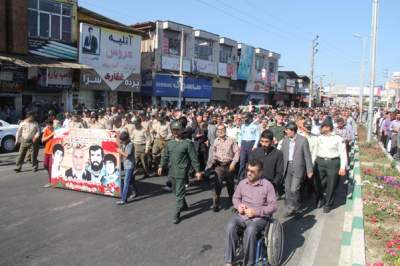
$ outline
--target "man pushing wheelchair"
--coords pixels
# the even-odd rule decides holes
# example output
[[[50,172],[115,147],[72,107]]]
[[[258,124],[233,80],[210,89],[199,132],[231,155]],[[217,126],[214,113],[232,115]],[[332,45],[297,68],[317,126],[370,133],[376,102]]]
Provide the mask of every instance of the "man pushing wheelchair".
[[[224,260],[226,266],[232,266],[236,261],[238,247],[242,244],[243,258],[243,265],[254,265],[260,257],[260,232],[271,230],[270,226],[272,215],[277,209],[277,204],[275,191],[273,186],[267,179],[262,177],[262,170],[263,166],[260,161],[254,160],[248,163],[246,174],[246,178],[239,183],[233,195],[233,203],[234,207],[237,211],[228,224],[226,229],[225,248]],[[278,246],[283,244],[282,241],[283,230],[279,223],[279,242]],[[267,246],[268,243],[262,242],[262,245]],[[270,243],[268,244],[276,246],[276,243]],[[239,242],[241,238],[243,243]]]

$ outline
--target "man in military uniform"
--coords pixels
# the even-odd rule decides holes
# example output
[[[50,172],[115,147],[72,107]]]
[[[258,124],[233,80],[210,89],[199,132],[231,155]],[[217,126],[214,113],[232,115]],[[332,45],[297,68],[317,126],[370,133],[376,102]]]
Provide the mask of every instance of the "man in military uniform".
[[[132,122],[133,126],[130,126],[130,124],[126,125],[125,128],[129,135],[134,146],[135,152],[135,163],[141,162],[144,172],[143,178],[149,177],[149,171],[148,160],[147,156],[150,150],[150,139],[149,132],[142,126],[140,117],[133,117]]]
[[[185,198],[185,182],[190,166],[192,166],[195,170],[197,179],[200,180],[202,175],[200,172],[200,165],[192,142],[186,139],[182,139],[182,132],[183,128],[180,121],[173,121],[171,124],[171,128],[174,138],[167,143],[163,153],[157,175],[162,176],[162,170],[168,166],[168,176],[172,183],[172,188],[176,198],[176,208],[174,216],[174,223],[177,224],[180,222],[180,213],[188,208]]]
[[[20,143],[19,153],[17,158],[15,172],[20,172],[27,152],[31,149],[31,162],[33,167],[33,171],[37,172],[38,168],[38,162],[37,158],[39,149],[39,145],[40,129],[38,124],[35,120],[34,113],[28,113],[26,119],[20,124],[16,134],[16,143]]]
[[[167,141],[168,140],[172,137],[172,135],[169,124],[166,120],[165,114],[161,113],[158,118],[159,119],[154,122],[153,121],[152,132],[154,137],[154,141],[152,149],[152,157],[155,169],[158,169],[160,162],[161,156],[162,154]]]
[[[347,163],[346,147],[343,138],[333,133],[333,126],[332,121],[327,119],[321,125],[321,135],[317,138],[316,157],[316,161],[315,161],[317,172],[316,178],[317,198],[319,200],[318,207],[324,207],[324,213],[328,213],[332,207],[337,186],[339,182],[339,176],[344,176]]]

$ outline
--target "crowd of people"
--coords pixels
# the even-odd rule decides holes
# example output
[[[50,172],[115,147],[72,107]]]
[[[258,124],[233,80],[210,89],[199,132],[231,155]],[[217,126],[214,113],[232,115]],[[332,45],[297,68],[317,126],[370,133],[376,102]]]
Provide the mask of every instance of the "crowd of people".
[[[225,182],[229,201],[238,212],[227,225],[225,261],[228,266],[233,262],[237,239],[237,229],[241,227],[245,230],[244,245],[245,261],[251,263],[255,255],[254,239],[258,230],[263,228],[277,208],[277,199],[285,199],[285,209],[284,216],[289,217],[301,215],[301,204],[304,199],[303,191],[312,192],[316,207],[323,208],[323,213],[328,213],[333,206],[340,177],[346,175],[348,155],[356,136],[358,114],[356,109],[331,107],[310,109],[300,108],[273,108],[269,106],[257,106],[249,105],[236,108],[206,106],[200,107],[187,107],[181,110],[168,107],[147,107],[140,110],[125,111],[121,108],[113,107],[91,111],[55,113],[54,111],[49,112],[43,133],[36,121],[34,113],[28,112],[17,133],[17,140],[20,144],[20,150],[15,171],[19,173],[28,152],[35,172],[38,168],[37,154],[40,141],[45,145],[45,157],[44,164],[50,175],[51,155],[51,140],[57,128],[84,128],[105,129],[119,132],[121,146],[118,150],[125,170],[124,183],[120,199],[117,203],[122,206],[140,194],[140,185],[136,184],[135,178],[141,169],[145,178],[166,173],[168,177],[164,190],[175,193],[176,207],[173,218],[175,225],[181,221],[181,213],[189,208],[185,198],[185,190],[190,183],[190,179],[196,177],[199,181],[210,180],[213,187],[211,208],[215,213],[221,210],[221,193]],[[394,138],[394,128],[400,128],[400,114],[388,125],[386,118],[381,124],[379,134],[390,129],[392,142]],[[382,141],[388,141],[389,137],[387,133],[380,134]]]
[[[400,160],[400,110],[394,111],[387,111],[379,109],[375,114],[373,121],[373,126],[374,132],[379,140],[384,146],[387,151],[392,155],[395,160]]]

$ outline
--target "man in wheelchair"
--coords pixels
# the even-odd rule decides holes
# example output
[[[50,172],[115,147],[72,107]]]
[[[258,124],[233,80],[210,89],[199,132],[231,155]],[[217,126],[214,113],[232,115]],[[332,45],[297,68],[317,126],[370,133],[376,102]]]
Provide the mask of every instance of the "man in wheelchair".
[[[233,196],[233,204],[237,212],[229,222],[226,229],[225,250],[224,258],[226,266],[230,266],[234,263],[237,248],[239,244],[239,236],[238,231],[243,229],[243,251],[244,255],[243,262],[244,265],[254,265],[257,249],[257,235],[267,226],[272,215],[277,209],[277,205],[275,193],[273,185],[266,179],[262,177],[262,170],[263,166],[260,161],[255,160],[249,162],[247,167],[246,176],[238,185]]]

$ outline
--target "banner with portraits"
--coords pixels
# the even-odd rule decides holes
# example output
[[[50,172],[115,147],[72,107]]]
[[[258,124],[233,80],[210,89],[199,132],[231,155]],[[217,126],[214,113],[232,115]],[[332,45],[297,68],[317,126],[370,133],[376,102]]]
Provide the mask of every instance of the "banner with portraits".
[[[65,188],[80,191],[119,197],[121,192],[120,159],[117,151],[119,146],[117,133],[112,131],[100,129],[90,129],[74,128],[72,129],[62,128],[55,131],[54,138],[51,173],[51,183],[53,187]]]

